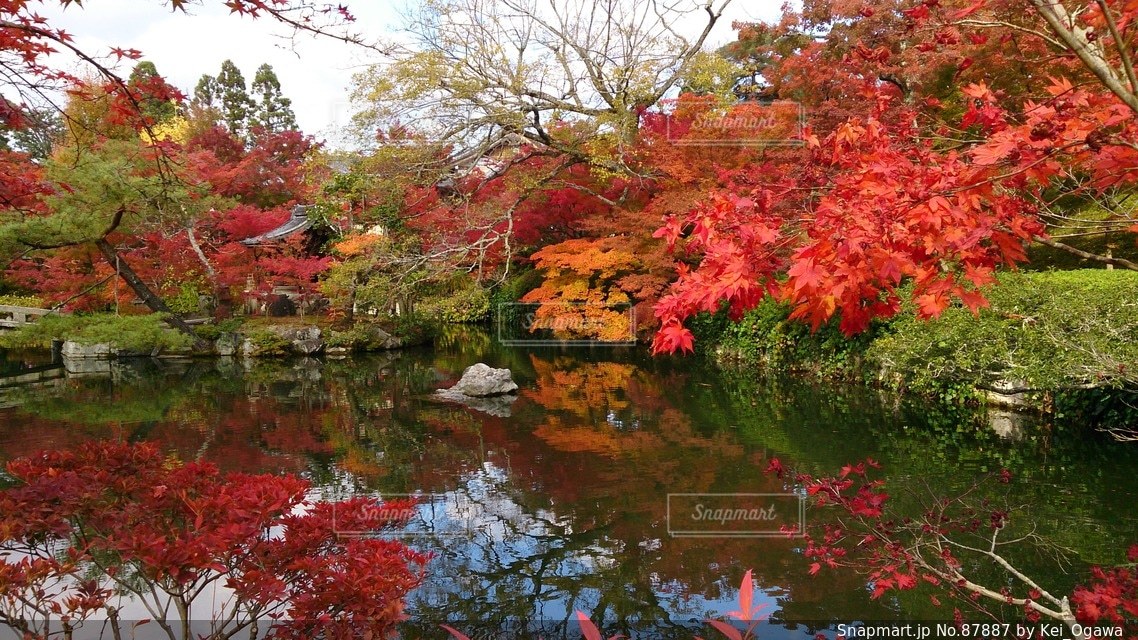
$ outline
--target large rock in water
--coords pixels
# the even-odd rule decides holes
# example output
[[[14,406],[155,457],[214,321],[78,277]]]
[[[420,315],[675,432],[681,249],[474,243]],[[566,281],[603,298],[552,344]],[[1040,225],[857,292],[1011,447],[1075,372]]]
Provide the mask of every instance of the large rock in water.
[[[113,358],[117,355],[117,350],[112,348],[110,344],[103,343],[93,344],[84,344],[72,341],[65,341],[61,348],[61,354],[64,358],[73,359],[98,359],[109,360]]]
[[[403,340],[388,333],[378,326],[374,325],[362,326],[363,339],[358,346],[361,350],[368,351],[397,349],[403,347]]]
[[[312,355],[323,351],[325,345],[320,328],[314,325],[301,326],[285,325],[268,325],[262,330],[276,335],[288,342],[288,352],[295,355]],[[243,355],[255,357],[265,354],[254,340],[247,337],[243,340],[241,350]]]
[[[496,369],[482,363],[477,363],[465,369],[461,379],[448,391],[457,392],[470,397],[492,397],[514,393],[518,390],[518,386],[512,379],[512,375],[509,369]]]
[[[516,392],[518,388],[512,379],[511,372],[507,369],[495,369],[479,362],[466,369],[460,381],[450,388],[436,390],[436,396],[442,400],[459,403],[481,412],[500,417],[509,417],[511,413],[511,405],[517,399]]]
[[[118,348],[111,344],[103,343],[87,344],[71,341],[66,341],[61,345],[60,354],[64,359],[83,360],[91,359],[100,360],[111,360],[124,357],[147,356],[157,355],[159,351],[147,352],[130,351]]]

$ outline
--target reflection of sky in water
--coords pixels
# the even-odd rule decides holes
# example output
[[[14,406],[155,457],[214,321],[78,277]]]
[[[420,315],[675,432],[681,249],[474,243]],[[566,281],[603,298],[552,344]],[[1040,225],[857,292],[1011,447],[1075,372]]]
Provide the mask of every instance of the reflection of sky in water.
[[[621,555],[629,544],[648,552],[660,550],[663,541],[657,538],[635,541],[618,540],[602,532],[588,533],[574,530],[570,514],[559,514],[555,504],[533,506],[519,503],[506,469],[486,461],[478,470],[461,475],[457,489],[420,498],[419,518],[400,531],[404,540],[418,549],[436,554],[428,568],[427,582],[409,598],[409,614],[415,619],[461,623],[495,621],[505,624],[540,620],[543,627],[565,628],[579,610],[594,616],[599,607],[612,605],[603,591],[627,583],[621,579]],[[654,610],[675,625],[698,623],[709,617],[723,618],[738,606],[734,599],[738,587],[724,579],[720,587],[724,599],[711,599],[694,593],[676,580],[664,581],[652,573],[648,586]],[[778,609],[777,598],[785,593],[781,588],[755,591],[756,601],[768,605],[760,612],[767,616]],[[625,622],[644,627],[656,622],[631,620]],[[605,616],[605,623],[614,621],[610,610]]]
[[[613,616],[594,615],[612,584],[601,589],[582,583],[591,576],[620,572],[621,554],[630,543],[600,533],[592,543],[574,545],[572,519],[551,507],[527,507],[513,498],[507,470],[487,461],[479,469],[461,476],[459,488],[440,494],[420,496],[417,518],[398,533],[412,546],[435,554],[426,583],[409,598],[409,615],[423,622],[422,630],[431,634],[437,622],[448,621],[460,629],[481,623],[516,630],[519,623],[539,625],[544,637],[581,638],[574,612],[583,610],[602,626],[614,623]],[[718,590],[732,597],[717,600],[691,594],[689,587],[676,580],[663,580],[653,572],[648,581],[657,609],[676,633],[672,637],[716,636],[701,622],[708,618],[724,619],[737,605],[733,598],[737,586],[722,579]],[[197,611],[226,612],[233,593],[216,582],[193,603]],[[308,500],[341,499],[353,493],[351,474],[342,474],[333,482],[309,491]],[[130,597],[117,600],[125,620],[150,618],[154,613]],[[755,591],[756,602],[767,604],[760,612],[768,616],[778,609],[777,598],[785,593],[781,588]],[[760,638],[803,638],[811,635],[765,624]],[[528,597],[525,610],[498,611],[501,601],[521,592]],[[639,620],[632,618],[621,621],[646,631],[648,638],[660,620]],[[645,551],[659,551],[663,540],[654,537],[634,543]],[[522,584],[499,585],[496,576],[508,582],[530,569]],[[213,629],[209,622],[197,620],[193,628],[208,635]],[[158,637],[155,629],[141,629],[138,638]],[[276,527],[268,535],[278,536],[283,532]],[[464,615],[440,614],[460,610]],[[105,619],[104,615],[94,615],[92,621]],[[168,611],[167,619],[178,619]]]
[[[609,410],[606,415],[606,423],[610,426],[619,431],[630,431],[639,430],[641,426],[640,420],[638,418],[630,420],[621,419],[617,411]],[[627,413],[633,413],[631,410]]]

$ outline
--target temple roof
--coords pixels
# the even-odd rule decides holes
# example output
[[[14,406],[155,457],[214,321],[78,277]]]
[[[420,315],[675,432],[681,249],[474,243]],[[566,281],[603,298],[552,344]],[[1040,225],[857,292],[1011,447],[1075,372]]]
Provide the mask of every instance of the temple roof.
[[[294,205],[290,216],[283,224],[276,228],[257,236],[239,241],[246,246],[255,246],[273,243],[279,241],[306,230],[313,225],[307,214],[307,205]]]

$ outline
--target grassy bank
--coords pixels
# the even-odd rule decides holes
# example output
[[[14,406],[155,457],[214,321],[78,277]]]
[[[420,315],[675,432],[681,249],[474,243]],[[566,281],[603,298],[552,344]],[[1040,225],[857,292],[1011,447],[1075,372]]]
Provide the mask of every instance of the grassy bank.
[[[297,341],[317,340],[320,345],[310,344],[311,353],[334,349],[340,352],[370,351],[429,344],[437,333],[437,323],[422,314],[380,319],[365,317],[351,323],[335,322],[323,316],[275,318],[262,317],[232,318],[195,326],[196,337],[208,346],[204,349],[195,348],[193,338],[167,326],[161,314],[120,316],[106,313],[49,315],[32,324],[15,331],[0,333],[0,349],[49,349],[54,341],[68,341],[87,346],[107,344],[110,352],[120,355],[233,355],[239,352],[260,357],[285,356],[310,353],[294,348]]]
[[[951,403],[978,403],[986,390],[1019,390],[1030,404],[1063,419],[1079,420],[1105,428],[1121,428],[1137,422],[1138,390],[1138,271],[1081,270],[1001,274],[998,283],[984,290],[991,305],[976,316],[962,307],[949,308],[938,320],[920,320],[909,308],[888,321],[877,322],[865,333],[852,337],[842,336],[835,321],[812,333],[808,326],[789,320],[789,308],[767,300],[733,324],[721,315],[701,317],[694,325],[706,352],[721,361],[830,378],[865,381]]]

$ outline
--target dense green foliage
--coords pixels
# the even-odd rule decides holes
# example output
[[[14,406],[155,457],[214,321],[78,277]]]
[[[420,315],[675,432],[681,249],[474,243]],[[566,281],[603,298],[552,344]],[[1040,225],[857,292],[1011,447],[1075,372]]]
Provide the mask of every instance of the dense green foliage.
[[[241,328],[244,323],[243,318],[230,318],[225,320],[200,325],[195,328],[197,336],[206,340],[216,340],[224,335],[236,333]]]
[[[43,301],[39,298],[35,296],[23,295],[6,294],[0,296],[0,305],[17,306],[38,308],[43,306]]]
[[[291,341],[278,333],[265,329],[257,329],[244,335],[252,349],[251,355],[262,357],[266,356],[279,357],[290,355]]]
[[[1002,381],[1015,381],[1017,387],[1047,390],[1093,386],[1124,386],[1136,380],[1128,364],[1138,361],[1138,273],[1128,271],[1080,270],[1050,272],[1001,274],[998,285],[986,292],[992,307],[981,311],[977,318],[961,307],[949,309],[937,320],[925,322],[908,315],[901,316],[870,347],[868,355],[885,376],[902,386],[924,391],[949,382],[962,382],[984,387]]]
[[[48,315],[35,323],[13,332],[0,335],[0,346],[7,348],[32,347],[49,348],[52,341],[62,339],[89,345],[98,344],[108,344],[119,350],[143,352],[151,352],[161,349],[186,349],[192,344],[189,337],[172,330],[164,324],[161,315],[119,316],[107,314],[85,315]]]
[[[540,285],[543,277],[541,271],[530,269],[516,274],[503,281],[492,293],[490,299],[490,308],[492,316],[496,321],[510,323],[515,322],[518,316],[518,310],[516,304],[528,293]]]
[[[248,94],[246,88],[246,83],[242,73],[233,62],[227,59],[222,64],[220,72],[216,77],[216,81],[218,92],[217,98],[224,122],[228,130],[239,136],[245,136],[248,132],[247,122],[249,115],[256,109],[256,104]]]
[[[440,287],[438,292],[426,297],[418,306],[418,310],[423,316],[447,323],[469,323],[484,321],[491,312],[491,301],[489,291],[462,273],[456,278]]]
[[[260,128],[265,132],[277,132],[297,129],[295,115],[291,108],[291,100],[282,94],[280,82],[272,66],[266,63],[261,65],[256,71],[251,87],[256,107],[255,111],[251,114],[251,126]]]
[[[429,317],[420,313],[412,313],[398,316],[392,319],[392,326],[391,333],[402,340],[405,346],[413,346],[431,344],[439,333],[439,324],[438,319]]]
[[[839,330],[836,322],[826,323],[813,333],[808,325],[789,319],[790,310],[786,305],[767,299],[746,314],[737,322],[730,322],[723,311],[713,316],[705,314],[700,317],[693,328],[701,338],[718,335],[718,344],[713,348],[719,357],[748,364],[755,364],[770,369],[812,374],[828,378],[854,379],[864,376],[863,354],[877,332],[877,327],[852,338],[845,337]]]

